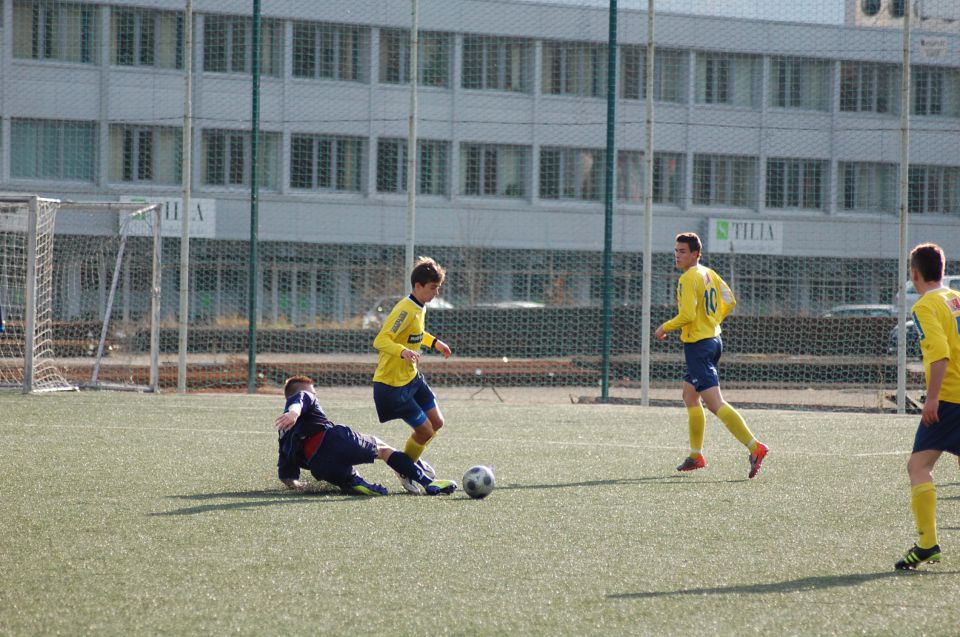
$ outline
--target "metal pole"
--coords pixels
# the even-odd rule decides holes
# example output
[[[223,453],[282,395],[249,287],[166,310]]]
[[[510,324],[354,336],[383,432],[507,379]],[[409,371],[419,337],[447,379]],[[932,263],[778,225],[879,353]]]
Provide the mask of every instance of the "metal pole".
[[[183,207],[181,211],[180,271],[178,369],[177,392],[182,393],[186,392],[187,380],[186,360],[188,345],[189,301],[189,220],[192,177],[192,88],[193,34],[192,30],[193,16],[193,0],[186,0],[184,23],[184,57],[185,79],[184,113],[182,147],[182,159]]]
[[[256,307],[258,292],[257,285],[258,263],[258,169],[260,102],[260,93],[261,11],[260,0],[253,0],[252,105],[251,170],[249,270],[248,329],[248,359],[247,390],[249,394],[256,394],[256,360],[257,322]]]
[[[38,196],[32,196],[29,203],[26,236],[26,265],[24,311],[24,367],[23,392],[28,393],[32,391],[34,386],[34,354],[38,305],[37,298],[37,243],[40,200]]]
[[[612,309],[613,265],[612,242],[613,227],[615,151],[615,120],[617,60],[617,0],[610,0],[608,22],[607,92],[606,151],[605,174],[603,282],[602,350],[601,371],[601,400],[605,402],[609,399],[610,355],[612,336]]]
[[[899,208],[899,242],[898,265],[899,315],[898,322],[897,371],[897,413],[901,414],[905,413],[906,403],[906,292],[908,239],[909,187],[909,138],[911,81],[910,66],[910,31],[911,1],[905,0],[903,35],[902,70],[900,98],[900,125]]]
[[[652,206],[653,200],[653,146],[654,127],[653,84],[655,44],[654,39],[654,0],[648,0],[647,19],[647,29],[645,99],[646,110],[645,119],[645,127],[646,143],[645,148],[644,225],[642,316],[641,393],[641,405],[649,406],[651,337],[652,270],[652,244],[653,222]]]
[[[418,26],[418,0],[411,0],[411,30],[409,43],[410,49],[409,63],[410,87],[410,98],[407,149],[407,201],[406,242],[404,278],[412,271],[414,258],[416,209],[416,200],[417,178],[416,170],[417,150],[418,88],[418,47],[419,43]]]
[[[154,393],[159,392],[159,357],[161,297],[162,257],[162,234],[161,230],[162,218],[162,206],[158,204],[152,208],[153,218],[153,244],[152,267],[151,308],[150,339],[150,365],[149,386]]]

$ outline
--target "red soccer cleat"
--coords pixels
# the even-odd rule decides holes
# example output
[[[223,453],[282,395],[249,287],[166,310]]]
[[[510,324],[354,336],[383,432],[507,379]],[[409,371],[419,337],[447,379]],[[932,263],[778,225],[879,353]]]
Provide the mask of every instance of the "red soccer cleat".
[[[705,468],[706,464],[705,457],[701,454],[696,458],[688,457],[684,459],[683,463],[677,467],[677,471],[685,472],[686,471],[692,471],[698,469]]]
[[[756,476],[760,469],[763,460],[768,453],[769,449],[765,444],[758,442],[755,451],[749,455],[750,469],[747,477],[751,479]]]

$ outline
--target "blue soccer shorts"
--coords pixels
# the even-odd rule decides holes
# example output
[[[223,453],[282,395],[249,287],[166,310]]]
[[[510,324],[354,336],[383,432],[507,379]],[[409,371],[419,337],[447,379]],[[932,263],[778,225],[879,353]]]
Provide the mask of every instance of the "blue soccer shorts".
[[[686,363],[687,371],[683,378],[684,381],[690,383],[698,393],[719,385],[719,379],[717,366],[722,354],[722,340],[718,337],[704,339],[693,343],[684,343],[684,355]]]
[[[938,410],[939,422],[929,426],[922,423],[918,426],[914,441],[913,452],[930,450],[945,451],[960,456],[960,404],[940,401]]]
[[[322,480],[338,485],[350,484],[355,473],[353,465],[372,463],[377,457],[377,443],[372,436],[357,433],[348,427],[341,425],[335,425],[326,431],[320,445],[307,465],[315,479]]]
[[[436,407],[436,396],[419,372],[412,381],[401,387],[395,387],[382,383],[374,382],[374,399],[380,423],[399,418],[403,420],[412,427],[418,427],[428,419],[426,413]]]

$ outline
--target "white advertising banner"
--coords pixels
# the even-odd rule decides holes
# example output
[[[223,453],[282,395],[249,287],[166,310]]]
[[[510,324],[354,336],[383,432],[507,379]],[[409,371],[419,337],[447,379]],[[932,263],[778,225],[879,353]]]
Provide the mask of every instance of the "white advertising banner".
[[[161,237],[180,237],[183,202],[181,198],[146,197],[122,197],[121,201],[126,202],[150,204],[155,203],[164,204],[161,213]],[[190,203],[191,213],[189,219],[189,237],[194,238],[215,238],[216,199],[197,199],[191,198]],[[130,234],[137,236],[151,236],[152,232],[148,219],[135,219],[130,225]]]
[[[778,221],[753,221],[725,219],[710,219],[709,226],[709,235],[705,246],[709,252],[716,254],[732,253],[747,254],[783,254],[783,223]]]

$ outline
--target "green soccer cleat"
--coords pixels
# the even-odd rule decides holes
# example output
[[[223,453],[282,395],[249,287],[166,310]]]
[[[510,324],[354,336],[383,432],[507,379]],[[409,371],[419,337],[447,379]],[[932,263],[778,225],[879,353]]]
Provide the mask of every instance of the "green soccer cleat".
[[[347,494],[353,495],[376,496],[389,494],[387,489],[381,485],[367,482],[360,477],[356,477],[350,485],[342,488],[343,492]]]
[[[900,570],[916,569],[921,564],[925,562],[932,563],[938,563],[941,559],[941,552],[939,544],[927,549],[914,545],[906,554],[903,558],[895,563],[895,569]]]
[[[425,494],[429,496],[440,495],[449,495],[453,493],[457,490],[458,486],[456,482],[452,480],[433,480],[430,484],[425,487]]]

